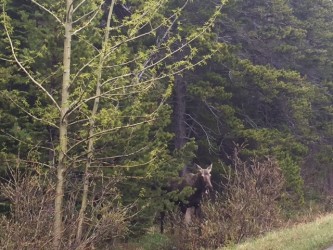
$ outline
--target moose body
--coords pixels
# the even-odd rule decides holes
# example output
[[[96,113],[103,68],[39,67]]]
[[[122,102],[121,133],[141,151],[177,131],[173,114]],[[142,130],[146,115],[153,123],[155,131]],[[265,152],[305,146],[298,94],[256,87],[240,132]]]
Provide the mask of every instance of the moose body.
[[[187,198],[183,199],[171,200],[180,207],[181,212],[185,214],[185,224],[189,224],[191,222],[191,218],[192,214],[198,215],[198,213],[203,195],[213,189],[211,182],[211,176],[212,164],[205,169],[197,165],[198,170],[198,174],[188,173],[184,173],[178,180],[174,180],[170,181],[166,189],[167,192],[172,192],[176,191],[178,193],[182,192],[186,188],[188,187],[193,189],[193,192]],[[164,230],[164,219],[166,210],[161,212],[160,230],[162,234]]]

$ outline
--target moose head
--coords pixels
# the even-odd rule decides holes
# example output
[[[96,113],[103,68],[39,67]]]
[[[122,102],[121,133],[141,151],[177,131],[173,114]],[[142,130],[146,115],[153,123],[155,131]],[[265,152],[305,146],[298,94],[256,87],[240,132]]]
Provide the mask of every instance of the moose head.
[[[205,191],[206,194],[208,194],[209,190],[212,190],[213,188],[212,184],[211,183],[211,176],[212,164],[211,164],[205,169],[200,166],[196,164],[197,167],[199,171],[201,180],[204,186],[203,187]]]

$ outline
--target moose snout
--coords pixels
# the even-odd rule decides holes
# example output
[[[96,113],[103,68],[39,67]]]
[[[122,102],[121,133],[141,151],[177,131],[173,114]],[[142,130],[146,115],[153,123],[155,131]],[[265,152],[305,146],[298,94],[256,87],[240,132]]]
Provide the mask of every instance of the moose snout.
[[[206,189],[210,189],[213,190],[213,187],[211,181],[209,180],[211,179],[207,180],[206,185]]]
[[[210,191],[213,191],[213,187],[211,183],[212,182],[210,182],[206,184],[205,189],[205,193],[208,194],[209,194]]]

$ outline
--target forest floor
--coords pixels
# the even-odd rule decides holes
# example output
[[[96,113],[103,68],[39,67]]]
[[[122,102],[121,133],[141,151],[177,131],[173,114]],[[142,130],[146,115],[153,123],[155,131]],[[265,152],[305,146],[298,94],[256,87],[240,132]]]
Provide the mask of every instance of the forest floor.
[[[219,249],[222,250],[240,250],[244,249],[249,250],[325,250],[331,250],[333,245],[333,214],[329,214],[324,216],[321,216],[312,222],[306,223],[301,223],[291,227],[278,230],[279,231],[273,231],[261,237],[250,240],[245,241],[244,243],[226,247]]]

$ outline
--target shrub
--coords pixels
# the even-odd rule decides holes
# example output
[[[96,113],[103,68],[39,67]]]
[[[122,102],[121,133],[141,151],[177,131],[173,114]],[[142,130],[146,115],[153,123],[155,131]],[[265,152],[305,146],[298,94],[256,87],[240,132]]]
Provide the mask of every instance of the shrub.
[[[11,179],[1,184],[1,195],[11,203],[11,210],[9,215],[0,218],[0,245],[6,249],[46,249],[52,246],[52,238],[55,192],[52,183],[47,174],[41,174],[29,172],[25,172],[11,171]],[[95,247],[99,249],[109,249],[114,243],[116,239],[124,237],[128,232],[128,220],[130,209],[121,205],[117,199],[119,195],[116,185],[116,181],[111,178],[107,181],[104,181],[103,186],[99,188],[92,188],[89,200],[89,204],[86,214],[83,230],[83,236],[81,242],[75,242],[76,231],[77,231],[81,189],[80,180],[72,180],[67,184],[64,211],[64,235],[62,241],[62,249],[86,249]],[[91,181],[91,185],[94,186],[94,181]],[[96,199],[96,193],[98,193],[98,199]]]
[[[230,243],[236,243],[247,237],[254,236],[266,232],[279,225],[281,221],[281,215],[279,205],[279,201],[284,190],[284,182],[281,170],[276,160],[268,157],[263,160],[253,159],[249,161],[242,161],[236,153],[233,159],[233,165],[226,177],[227,183],[223,185],[225,187],[224,194],[216,194],[213,200],[204,202],[201,207],[203,219],[196,222],[183,233],[179,233],[172,237],[179,238],[173,241],[185,243],[187,245],[176,249],[190,249],[213,248]]]

